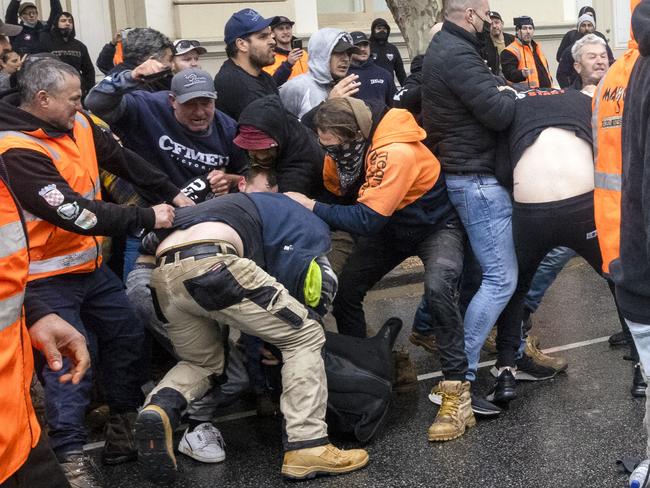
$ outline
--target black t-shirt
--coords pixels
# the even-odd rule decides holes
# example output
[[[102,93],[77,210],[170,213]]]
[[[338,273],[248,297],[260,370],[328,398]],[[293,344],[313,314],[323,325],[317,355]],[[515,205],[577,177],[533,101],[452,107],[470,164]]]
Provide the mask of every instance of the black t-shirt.
[[[214,198],[194,206],[176,209],[174,222],[172,228],[156,230],[157,237],[161,241],[175,230],[183,230],[203,222],[221,222],[231,227],[239,234],[244,246],[244,257],[253,260],[259,267],[264,267],[265,263],[263,251],[262,228],[262,221],[256,206],[250,198],[244,193],[235,193]]]
[[[551,127],[564,129],[575,132],[576,136],[592,145],[591,110],[592,101],[591,97],[571,88],[558,90],[554,89],[546,90],[540,89],[518,94],[514,119],[509,131],[509,141],[510,157],[513,169],[521,158],[525,150],[532,145],[544,130]]]

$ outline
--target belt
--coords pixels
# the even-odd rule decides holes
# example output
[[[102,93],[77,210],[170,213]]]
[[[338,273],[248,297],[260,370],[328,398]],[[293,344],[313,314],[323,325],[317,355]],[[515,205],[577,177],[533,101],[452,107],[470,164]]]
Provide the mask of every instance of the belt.
[[[215,242],[211,243],[199,243],[180,246],[172,248],[158,256],[156,260],[156,266],[173,263],[178,257],[178,260],[193,258],[196,260],[212,257],[216,254],[228,254],[239,255],[234,246],[225,242]]]

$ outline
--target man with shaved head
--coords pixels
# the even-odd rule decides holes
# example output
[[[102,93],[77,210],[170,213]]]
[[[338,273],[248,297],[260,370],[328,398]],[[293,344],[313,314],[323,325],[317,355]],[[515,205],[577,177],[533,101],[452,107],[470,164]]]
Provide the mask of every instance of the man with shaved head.
[[[425,55],[423,70],[422,103],[423,126],[428,134],[427,145],[439,159],[445,176],[450,200],[456,209],[468,235],[470,243],[483,271],[481,286],[470,302],[465,315],[465,350],[468,362],[467,380],[474,382],[481,348],[490,330],[515,290],[517,275],[517,264],[513,242],[511,222],[512,206],[509,194],[495,179],[497,133],[507,128],[514,117],[516,93],[497,81],[481,57],[484,36],[490,36],[491,14],[488,0],[450,0],[446,2],[445,19],[441,32],[434,36]],[[432,331],[431,326],[418,320],[414,325],[415,339],[425,341]],[[473,406],[475,412],[484,408],[499,412],[494,407],[484,403],[474,395]]]

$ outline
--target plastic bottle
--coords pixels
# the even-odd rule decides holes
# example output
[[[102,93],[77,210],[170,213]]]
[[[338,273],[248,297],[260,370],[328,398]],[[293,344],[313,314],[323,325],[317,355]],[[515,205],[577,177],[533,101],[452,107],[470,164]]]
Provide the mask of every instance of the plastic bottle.
[[[645,482],[648,475],[648,471],[650,466],[650,460],[645,460],[640,463],[635,469],[632,473],[629,480],[629,488],[645,488]]]

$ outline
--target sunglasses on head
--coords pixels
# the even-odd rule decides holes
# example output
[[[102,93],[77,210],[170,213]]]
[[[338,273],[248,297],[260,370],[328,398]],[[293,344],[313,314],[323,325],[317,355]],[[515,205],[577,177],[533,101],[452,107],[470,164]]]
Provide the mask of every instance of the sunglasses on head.
[[[199,47],[200,46],[200,42],[196,40],[180,40],[174,46],[176,51]]]

